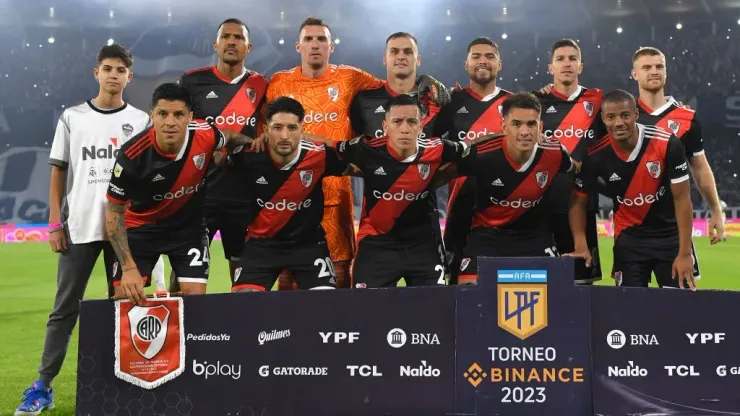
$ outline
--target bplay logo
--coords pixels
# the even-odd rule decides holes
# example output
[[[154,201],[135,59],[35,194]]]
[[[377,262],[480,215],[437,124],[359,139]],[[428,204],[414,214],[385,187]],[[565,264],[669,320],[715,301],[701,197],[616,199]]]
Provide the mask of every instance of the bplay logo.
[[[186,341],[202,341],[219,342],[230,341],[230,335],[226,334],[187,334]]]
[[[404,330],[400,328],[394,328],[389,331],[386,339],[389,345],[393,348],[400,348],[404,346],[408,343],[411,345],[441,345],[437,334],[429,333],[410,333],[410,343],[409,338]]]
[[[205,379],[215,376],[228,376],[235,380],[239,379],[241,374],[241,365],[237,365],[221,364],[219,360],[215,364],[204,361],[203,363],[199,363],[195,360],[193,360],[193,365],[192,370],[194,375],[200,376],[204,376]]]
[[[620,330],[612,330],[607,335],[607,344],[614,349],[620,349],[627,345],[634,346],[648,346],[659,345],[658,341],[656,336],[651,334],[632,334],[628,336]]]
[[[287,330],[278,330],[274,329],[270,332],[262,331],[258,334],[258,341],[259,345],[264,345],[265,342],[282,339],[290,337],[291,333],[289,329]]]

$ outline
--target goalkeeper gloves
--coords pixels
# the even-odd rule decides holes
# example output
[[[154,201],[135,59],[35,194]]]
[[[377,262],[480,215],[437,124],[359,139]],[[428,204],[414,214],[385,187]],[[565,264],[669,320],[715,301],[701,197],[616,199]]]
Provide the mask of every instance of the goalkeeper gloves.
[[[420,101],[424,98],[427,97],[435,104],[440,107],[447,105],[451,100],[451,96],[449,91],[444,84],[427,74],[421,74],[416,81],[416,87],[418,96]]]

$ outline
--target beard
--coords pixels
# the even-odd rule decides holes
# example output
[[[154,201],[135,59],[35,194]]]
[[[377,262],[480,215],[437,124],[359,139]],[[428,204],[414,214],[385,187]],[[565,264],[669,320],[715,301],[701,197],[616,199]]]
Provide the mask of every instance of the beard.
[[[485,86],[495,81],[497,75],[491,71],[489,75],[478,75],[476,70],[472,73],[469,73],[469,77],[471,81],[477,84]]]

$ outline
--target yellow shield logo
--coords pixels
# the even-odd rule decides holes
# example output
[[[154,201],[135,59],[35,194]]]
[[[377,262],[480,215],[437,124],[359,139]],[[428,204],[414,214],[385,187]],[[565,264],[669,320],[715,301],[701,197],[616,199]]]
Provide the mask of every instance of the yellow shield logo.
[[[548,320],[546,271],[499,271],[497,294],[498,300],[498,324],[502,329],[523,340],[533,335],[548,326]]]

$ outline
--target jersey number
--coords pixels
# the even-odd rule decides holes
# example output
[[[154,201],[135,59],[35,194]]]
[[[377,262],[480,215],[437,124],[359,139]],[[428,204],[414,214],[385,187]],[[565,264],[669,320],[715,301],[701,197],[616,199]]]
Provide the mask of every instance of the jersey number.
[[[445,285],[446,283],[444,271],[444,267],[443,266],[438,264],[438,265],[435,266],[435,271],[438,271],[440,274],[437,284],[441,285]]]
[[[203,263],[209,263],[209,258],[208,247],[206,246],[203,250],[203,256],[201,260],[201,251],[196,248],[191,248],[188,252],[188,256],[193,256],[189,265],[193,267],[198,267],[203,265]]]
[[[548,248],[544,249],[544,252],[550,256],[551,257],[558,257],[558,252],[556,247],[555,246]]]
[[[324,259],[320,258],[317,258],[314,263],[314,266],[320,266],[321,268],[319,273],[318,278],[332,277],[336,276],[334,267],[331,258],[328,257]]]

